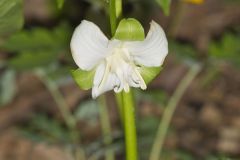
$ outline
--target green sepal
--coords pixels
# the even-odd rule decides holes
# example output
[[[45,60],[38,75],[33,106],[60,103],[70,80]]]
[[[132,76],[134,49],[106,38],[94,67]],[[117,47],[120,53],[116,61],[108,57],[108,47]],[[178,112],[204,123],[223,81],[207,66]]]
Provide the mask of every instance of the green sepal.
[[[133,18],[129,18],[127,19],[122,19],[119,24],[116,31],[114,36],[113,38],[124,41],[140,41],[144,40],[145,37],[144,30],[140,22]]]
[[[118,39],[124,41],[143,41],[145,37],[145,36],[144,30],[140,22],[133,18],[129,18],[127,19],[122,19],[119,24],[115,34],[113,38]],[[150,83],[159,73],[161,69],[161,67],[152,67],[140,66],[140,73],[144,80],[146,84]]]
[[[94,69],[90,71],[86,71],[82,70],[79,68],[75,70],[71,70],[71,73],[73,78],[80,88],[84,90],[88,90],[88,89],[92,88],[93,84],[93,81],[95,73],[95,69]]]
[[[149,67],[141,66],[140,71],[140,73],[146,84],[146,85],[150,83],[160,72],[162,69],[162,67]]]

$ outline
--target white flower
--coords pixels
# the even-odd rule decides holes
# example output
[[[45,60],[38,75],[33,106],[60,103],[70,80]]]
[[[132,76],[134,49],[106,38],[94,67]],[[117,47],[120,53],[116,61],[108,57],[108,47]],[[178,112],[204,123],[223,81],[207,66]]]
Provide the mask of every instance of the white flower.
[[[144,90],[147,87],[140,73],[140,67],[143,66],[150,67],[154,67],[161,66],[168,52],[168,45],[166,37],[164,32],[160,25],[153,21],[151,23],[150,29],[144,41],[123,41],[115,39],[108,40],[108,39],[94,23],[84,20],[79,25],[75,30],[73,34],[70,46],[74,61],[80,69],[88,71],[96,69],[93,82],[92,95],[94,99],[101,94],[112,89],[116,92],[120,92],[123,90],[128,93],[129,87],[133,87],[140,88]]]

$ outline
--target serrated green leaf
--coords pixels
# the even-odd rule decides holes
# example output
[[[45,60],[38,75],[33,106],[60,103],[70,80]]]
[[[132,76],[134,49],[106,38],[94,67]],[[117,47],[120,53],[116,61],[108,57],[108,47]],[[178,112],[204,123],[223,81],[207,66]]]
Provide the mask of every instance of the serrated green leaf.
[[[170,8],[171,0],[156,0],[156,1],[162,9],[164,13],[164,14],[168,16],[169,14]]]
[[[72,70],[71,73],[75,81],[81,89],[86,90],[90,89],[91,87],[92,89],[94,74],[95,76],[95,70],[87,71],[82,70],[79,68],[80,69]]]
[[[140,71],[140,73],[144,80],[146,84],[150,83],[160,72],[162,68],[163,67],[147,67],[141,66]]]
[[[65,0],[56,0],[57,4],[57,7],[60,9],[63,7]]]
[[[0,36],[4,36],[13,32],[14,32],[19,29],[23,26],[23,12],[22,8],[23,8],[22,0],[1,0],[0,3]]]
[[[140,22],[133,18],[129,18],[127,19],[122,19],[119,24],[117,28],[116,32],[114,36],[115,39],[117,39],[125,41],[140,41],[144,40],[145,37],[144,30]]]

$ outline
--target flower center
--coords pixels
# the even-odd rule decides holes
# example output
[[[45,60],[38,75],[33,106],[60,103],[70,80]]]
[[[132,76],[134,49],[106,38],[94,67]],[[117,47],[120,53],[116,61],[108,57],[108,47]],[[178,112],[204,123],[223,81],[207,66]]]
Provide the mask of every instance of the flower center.
[[[140,67],[137,66],[134,62],[128,50],[128,49],[123,46],[119,47],[115,47],[109,56],[105,58],[105,63],[106,65],[104,74],[102,80],[100,84],[99,89],[102,87],[100,86],[105,84],[110,73],[115,75],[117,79],[114,87],[114,91],[117,92],[121,92],[123,89],[125,92],[129,92],[129,90],[130,86],[134,87],[138,87],[142,89],[146,89],[146,85],[142,77],[139,72]]]

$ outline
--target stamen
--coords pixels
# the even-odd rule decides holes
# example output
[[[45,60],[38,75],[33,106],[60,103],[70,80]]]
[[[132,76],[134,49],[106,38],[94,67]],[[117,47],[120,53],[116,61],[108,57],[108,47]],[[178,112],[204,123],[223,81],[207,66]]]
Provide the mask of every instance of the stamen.
[[[118,93],[124,90],[125,92],[129,92],[130,88],[130,84],[132,87],[139,87],[144,90],[147,88],[145,83],[143,79],[138,70],[138,66],[133,61],[127,48],[125,48],[123,44],[122,46],[115,48],[114,49],[110,55],[105,59],[105,64],[106,64],[103,76],[101,81],[98,86],[98,91],[101,92],[101,91],[105,85],[113,85],[113,90]],[[117,79],[113,82],[109,82],[114,84],[106,84],[109,77],[114,75],[116,78]],[[109,75],[109,74],[113,74],[113,75]]]

